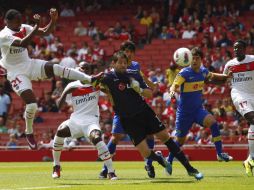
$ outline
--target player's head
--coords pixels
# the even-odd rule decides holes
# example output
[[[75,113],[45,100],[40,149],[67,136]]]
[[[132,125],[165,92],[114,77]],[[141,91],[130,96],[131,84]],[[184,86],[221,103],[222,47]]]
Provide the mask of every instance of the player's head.
[[[22,23],[22,16],[20,12],[14,9],[11,9],[7,11],[5,15],[5,21],[8,28],[10,28],[10,29],[15,31],[19,31]]]
[[[130,63],[134,58],[135,54],[135,52],[136,48],[134,42],[130,41],[126,41],[122,43],[120,49],[122,51],[126,54],[129,60]]]
[[[78,66],[79,71],[80,71],[87,74],[91,75],[92,73],[92,68],[91,64],[90,64],[87,62],[83,61],[79,63],[79,68]]]
[[[191,63],[191,67],[194,69],[199,69],[201,65],[203,56],[203,54],[202,50],[198,47],[194,47],[191,51],[193,59]]]
[[[247,43],[243,40],[237,40],[234,44],[233,49],[234,47],[234,52],[235,56],[239,62],[240,61],[243,60],[245,58]]]
[[[128,66],[128,58],[124,52],[122,51],[118,51],[120,52],[116,52],[113,56],[112,59],[114,70],[119,73],[123,73],[127,71],[126,70]]]

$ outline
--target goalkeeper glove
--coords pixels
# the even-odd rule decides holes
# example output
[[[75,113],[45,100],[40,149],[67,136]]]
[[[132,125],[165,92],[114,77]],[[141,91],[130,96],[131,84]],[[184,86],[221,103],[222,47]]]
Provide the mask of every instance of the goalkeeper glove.
[[[138,94],[141,94],[143,91],[142,87],[141,89],[140,86],[139,82],[132,78],[131,81],[131,85],[130,83],[131,88],[135,90]]]

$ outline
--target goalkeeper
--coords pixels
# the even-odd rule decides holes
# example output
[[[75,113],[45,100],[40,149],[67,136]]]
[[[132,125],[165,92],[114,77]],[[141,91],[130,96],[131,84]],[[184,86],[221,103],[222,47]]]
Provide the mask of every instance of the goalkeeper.
[[[134,145],[139,151],[142,157],[156,161],[162,166],[163,166],[168,174],[172,174],[172,168],[170,163],[166,161],[162,155],[158,153],[156,154],[153,150],[149,149],[146,140],[147,135],[154,135],[164,143],[171,152],[181,163],[187,171],[188,175],[192,176],[199,180],[203,178],[203,175],[196,169],[191,166],[184,154],[168,134],[165,127],[153,111],[147,104],[143,98],[143,96],[152,97],[152,92],[143,80],[139,72],[135,70],[127,70],[127,65],[128,59],[124,52],[120,51],[113,56],[117,58],[117,60],[114,64],[114,71],[108,72],[101,81],[101,83],[110,97],[115,112],[119,117],[124,130],[130,137]]]

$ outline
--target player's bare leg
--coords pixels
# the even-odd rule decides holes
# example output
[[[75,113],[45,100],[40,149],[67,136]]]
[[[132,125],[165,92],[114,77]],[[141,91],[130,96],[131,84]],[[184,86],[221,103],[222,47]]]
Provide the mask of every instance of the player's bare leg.
[[[20,95],[23,100],[24,101],[26,105],[25,112],[24,117],[25,115],[26,131],[25,129],[26,137],[27,141],[30,148],[34,150],[35,149],[37,149],[37,144],[34,138],[33,131],[33,122],[35,114],[37,110],[37,105],[35,96],[32,90],[30,89],[23,91]]]
[[[64,143],[64,139],[67,137],[71,137],[71,135],[69,127],[63,124],[59,127],[57,132],[54,138],[53,148],[52,152],[53,156],[53,162],[54,160],[53,167],[52,178],[57,179],[55,178],[60,178],[61,174],[60,175],[61,167],[60,162],[61,152],[63,148]]]
[[[203,178],[203,174],[198,171],[198,170],[191,166],[191,165],[187,159],[183,152],[179,147],[168,134],[165,128],[164,130],[159,132],[155,134],[157,138],[158,138],[162,141],[161,142],[165,144],[169,150],[181,163],[185,168],[187,171],[188,175],[193,176],[198,180],[200,180]],[[171,172],[172,174],[172,169]]]
[[[125,134],[117,133],[113,133],[111,137],[109,143],[108,141],[107,147],[110,153],[111,157],[113,157],[114,156],[116,151],[116,147],[120,140],[122,140],[125,136]],[[108,170],[108,169],[106,165],[105,164],[102,170],[99,175],[99,178],[104,179],[102,178],[107,178]]]
[[[117,180],[117,176],[116,176],[114,168],[113,170],[113,165],[110,153],[107,146],[102,140],[101,135],[101,131],[100,131],[96,129],[94,130],[92,130],[90,134],[90,140],[94,145],[96,148],[97,149],[99,158],[104,162],[104,164],[107,168],[108,172],[108,176],[110,180]]]

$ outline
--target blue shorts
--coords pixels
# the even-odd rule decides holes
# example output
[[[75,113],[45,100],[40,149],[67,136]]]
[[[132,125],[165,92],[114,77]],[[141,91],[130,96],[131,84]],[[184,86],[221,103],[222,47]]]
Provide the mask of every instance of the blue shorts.
[[[113,121],[112,132],[110,133],[114,134],[116,133],[119,134],[126,134],[124,130],[120,121],[120,119],[118,115],[114,115]]]
[[[203,108],[201,108],[196,111],[191,113],[185,113],[177,111],[176,116],[176,137],[185,137],[189,132],[190,128],[191,128],[193,123],[196,123],[202,126],[203,126],[203,122],[205,118],[208,114],[211,114],[208,111]]]

